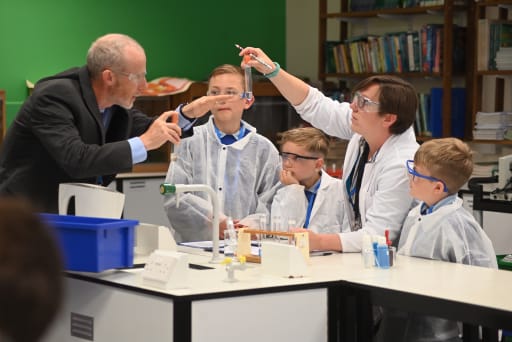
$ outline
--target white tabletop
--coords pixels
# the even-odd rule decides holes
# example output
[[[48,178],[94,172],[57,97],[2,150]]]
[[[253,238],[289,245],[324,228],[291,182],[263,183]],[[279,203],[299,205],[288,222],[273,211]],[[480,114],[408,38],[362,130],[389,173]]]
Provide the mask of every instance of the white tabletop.
[[[210,253],[195,250],[189,257],[190,263],[212,267],[215,269],[201,270],[189,269],[189,288],[165,290],[142,286],[142,269],[122,271],[109,271],[97,274],[87,274],[86,277],[116,284],[130,286],[173,296],[187,296],[204,295],[225,292],[261,289],[269,289],[275,287],[301,285],[313,285],[321,283],[343,281],[351,283],[443,299],[512,312],[512,297],[509,289],[512,284],[512,272],[418,258],[398,256],[394,267],[386,270],[375,268],[364,268],[359,253],[334,254],[327,256],[310,257],[309,275],[298,278],[289,278],[263,274],[260,264],[249,263],[244,271],[235,270],[235,276],[238,281],[233,283],[226,282],[227,274],[223,265],[209,263]]]
[[[375,270],[370,276],[362,273],[353,276],[348,280],[352,283],[382,288],[459,302],[485,307],[512,312],[512,297],[509,292],[512,287],[512,272],[440,261],[402,256],[398,255],[396,266],[386,270]]]

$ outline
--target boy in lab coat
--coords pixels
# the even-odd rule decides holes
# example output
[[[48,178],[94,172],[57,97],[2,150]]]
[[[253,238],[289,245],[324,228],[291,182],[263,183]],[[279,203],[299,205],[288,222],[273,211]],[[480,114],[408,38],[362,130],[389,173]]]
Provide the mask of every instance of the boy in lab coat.
[[[292,129],[282,133],[280,139],[282,167],[280,181],[284,186],[278,190],[273,200],[271,209],[272,221],[281,222],[282,229],[288,228],[288,222],[292,222],[292,228],[305,228],[309,232],[310,248],[319,250],[323,249],[316,239],[318,233],[338,235],[341,231],[344,216],[343,205],[343,184],[341,180],[332,177],[323,170],[324,162],[329,146],[329,139],[321,130],[311,127]]]
[[[199,112],[204,113],[209,110],[212,114],[206,124],[194,127],[194,136],[182,141],[175,149],[174,158],[170,165],[165,181],[174,184],[208,184],[216,191],[220,208],[220,237],[223,238],[223,232],[226,228],[228,216],[233,218],[236,222],[241,219],[262,214],[268,215],[275,190],[279,182],[280,163],[278,150],[269,139],[257,133],[257,129],[241,119],[242,115],[254,102],[254,97],[248,97],[244,90],[244,73],[240,67],[231,65],[221,65],[213,70],[209,78],[207,95],[188,104],[180,105],[177,110],[186,117],[196,117]],[[191,192],[180,195],[178,207],[175,194],[164,197],[164,206],[173,229],[179,234],[176,241],[199,241],[212,239],[212,207],[207,194],[203,192]],[[229,95],[227,100],[219,100],[207,107],[209,96]]]
[[[472,152],[466,144],[455,138],[433,139],[422,144],[412,160],[407,160],[407,167],[410,180],[410,194],[422,202],[411,210],[404,223],[398,246],[398,254],[492,268],[497,268],[496,256],[491,241],[471,214],[462,207],[462,199],[457,196],[458,190],[469,180],[473,169]],[[378,334],[381,341],[460,341],[458,322],[412,313],[402,313],[386,309]]]

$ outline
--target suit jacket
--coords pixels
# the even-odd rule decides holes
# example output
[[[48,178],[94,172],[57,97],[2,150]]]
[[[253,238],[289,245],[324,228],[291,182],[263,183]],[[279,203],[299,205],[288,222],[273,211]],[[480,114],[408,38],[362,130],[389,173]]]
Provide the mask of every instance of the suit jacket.
[[[111,106],[112,114],[108,130],[105,130],[87,68],[82,67],[68,70],[56,75],[40,80],[35,87],[33,94],[26,100],[9,129],[0,150],[0,195],[11,195],[24,197],[34,204],[38,210],[48,212],[58,212],[57,200],[59,183],[70,182],[96,183],[99,175],[103,177],[103,185],[110,183],[116,173],[130,171],[133,165],[131,151],[127,139],[140,135],[148,129],[154,119],[134,109],[127,110],[119,106]]]

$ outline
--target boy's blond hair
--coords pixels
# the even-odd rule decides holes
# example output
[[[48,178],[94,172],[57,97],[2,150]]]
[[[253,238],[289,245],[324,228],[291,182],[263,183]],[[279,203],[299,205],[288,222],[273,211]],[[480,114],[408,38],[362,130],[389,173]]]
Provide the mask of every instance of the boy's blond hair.
[[[244,88],[245,76],[244,72],[241,68],[241,67],[228,64],[224,64],[217,67],[211,72],[209,76],[208,81],[210,81],[212,77],[213,77],[225,74],[232,74],[239,75],[241,78],[241,84]]]
[[[305,148],[310,152],[320,154],[322,158],[327,155],[329,147],[329,140],[327,136],[321,131],[313,127],[305,127],[299,128],[291,129],[280,134],[278,142],[280,146],[287,142],[291,142],[296,144]]]
[[[415,155],[414,160],[415,165],[420,165],[425,168],[430,172],[432,177],[440,179],[444,181],[448,189],[449,193],[456,193],[469,179],[473,171],[472,151],[467,144],[456,138],[442,138],[440,139],[435,139],[425,142],[420,146]]]

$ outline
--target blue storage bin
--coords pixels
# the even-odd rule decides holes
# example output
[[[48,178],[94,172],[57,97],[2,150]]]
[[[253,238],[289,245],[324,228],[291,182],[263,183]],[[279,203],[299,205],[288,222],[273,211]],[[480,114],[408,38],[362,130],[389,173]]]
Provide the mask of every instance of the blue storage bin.
[[[134,237],[134,228],[139,222],[135,220],[130,220],[88,217],[66,215],[46,214],[41,214],[41,217],[52,227],[56,228],[56,235],[60,245],[64,260],[66,270],[89,272],[100,272],[105,270],[114,268],[131,267],[133,263]]]

